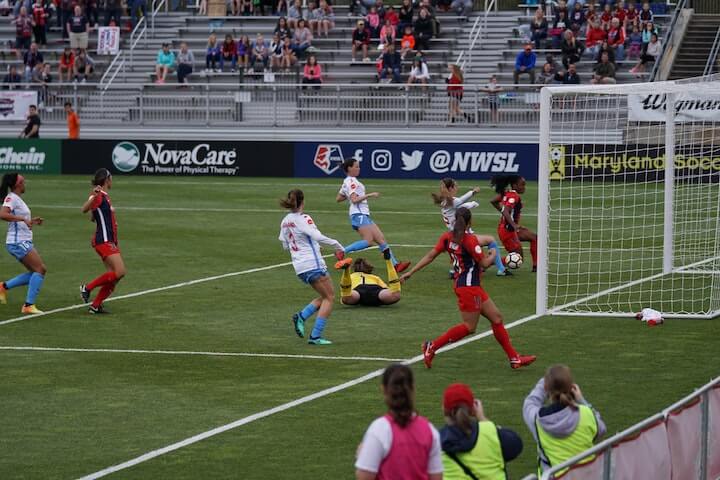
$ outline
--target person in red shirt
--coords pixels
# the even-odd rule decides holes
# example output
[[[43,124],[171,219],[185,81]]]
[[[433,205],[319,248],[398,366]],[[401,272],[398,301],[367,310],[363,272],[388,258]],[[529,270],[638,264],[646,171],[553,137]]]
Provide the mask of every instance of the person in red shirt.
[[[422,350],[426,367],[430,368],[436,352],[448,343],[457,341],[475,332],[481,314],[491,322],[493,335],[507,355],[512,369],[516,369],[531,364],[537,358],[532,355],[520,355],[513,347],[508,334],[504,326],[502,314],[481,286],[480,282],[482,271],[494,264],[495,251],[491,250],[488,254],[484,254],[476,236],[470,230],[472,217],[469,209],[462,207],[456,210],[455,224],[452,231],[447,232],[442,235],[433,249],[428,252],[412,269],[401,277],[401,282],[406,282],[414,274],[429,264],[444,251],[450,255],[455,272],[454,279],[454,288],[462,321],[434,340],[423,342]]]
[[[602,28],[599,20],[597,20],[590,24],[586,34],[586,52],[594,59],[597,55],[603,42],[607,37],[607,32]]]
[[[625,3],[623,2],[617,4],[613,12],[613,18],[617,18],[620,22],[620,25],[625,25],[625,21],[627,16],[627,13],[623,5]]]
[[[463,98],[464,89],[463,85],[464,81],[463,73],[459,66],[455,64],[450,64],[449,69],[451,73],[449,77],[446,81],[448,85],[447,88],[447,92],[449,99],[449,122],[454,123],[458,118],[462,118],[463,114],[460,108],[460,104]]]
[[[526,227],[520,225],[520,219],[523,206],[521,196],[526,190],[526,181],[521,175],[509,175],[492,177],[491,183],[494,187],[497,194],[490,203],[502,214],[498,227],[498,234],[507,252],[516,252],[524,257],[521,241],[530,242],[530,248],[532,259],[532,271],[537,272],[537,234]]]
[[[61,83],[65,82],[70,83],[72,79],[74,71],[75,58],[75,54],[69,47],[65,47],[63,52],[60,57],[59,61],[58,70],[60,84]]]
[[[40,0],[36,0],[32,7],[33,25],[33,31],[35,38],[35,42],[43,46],[47,45],[46,34],[46,20],[48,17],[48,13]]]
[[[614,51],[616,60],[620,61],[624,59],[624,47],[626,40],[626,34],[625,29],[618,18],[612,18],[611,25],[607,38],[608,44]]]
[[[69,102],[65,102],[64,107],[67,116],[68,132],[68,139],[79,139],[80,122],[77,114],[72,108],[72,103],[68,101]]]
[[[98,314],[107,313],[103,307],[103,302],[111,295],[117,284],[126,274],[126,269],[118,245],[117,225],[114,210],[110,202],[110,198],[107,192],[112,186],[112,177],[110,171],[105,168],[102,168],[96,172],[92,182],[93,190],[90,196],[81,209],[83,213],[91,212],[92,218],[96,225],[96,232],[92,239],[91,244],[107,268],[107,272],[99,276],[89,283],[80,285],[81,296],[84,303],[88,303],[92,289],[102,287],[89,308],[90,314]]]
[[[606,3],[604,9],[600,17],[603,29],[608,30],[610,27],[610,23],[613,17],[611,3]]]

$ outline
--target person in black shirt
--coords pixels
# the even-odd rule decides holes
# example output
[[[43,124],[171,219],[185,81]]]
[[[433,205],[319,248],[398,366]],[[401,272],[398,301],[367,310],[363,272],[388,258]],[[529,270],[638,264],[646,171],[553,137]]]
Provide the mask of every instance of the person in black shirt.
[[[563,84],[580,84],[580,78],[577,73],[575,63],[570,63],[568,70],[564,75],[562,81]]]
[[[21,87],[22,80],[21,76],[17,73],[17,69],[15,65],[11,65],[8,74],[4,76],[3,82],[4,86],[3,88],[12,90],[12,89]]]
[[[41,123],[39,116],[37,112],[37,106],[31,105],[29,108],[29,112],[25,128],[24,129],[19,138],[39,138],[39,131]]]

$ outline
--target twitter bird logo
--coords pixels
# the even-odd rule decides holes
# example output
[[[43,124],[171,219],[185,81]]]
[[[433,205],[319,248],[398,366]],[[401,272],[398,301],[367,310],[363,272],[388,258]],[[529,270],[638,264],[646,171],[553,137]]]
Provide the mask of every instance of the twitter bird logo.
[[[402,170],[407,171],[412,171],[418,168],[421,163],[423,158],[424,152],[415,150],[410,154],[401,151]]]

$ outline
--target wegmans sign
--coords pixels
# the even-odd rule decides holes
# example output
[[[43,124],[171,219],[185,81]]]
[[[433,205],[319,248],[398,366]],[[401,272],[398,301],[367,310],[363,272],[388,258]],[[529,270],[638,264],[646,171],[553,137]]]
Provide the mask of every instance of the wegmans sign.
[[[676,122],[687,122],[720,121],[720,95],[697,95],[690,93],[683,93],[676,96],[674,104]],[[628,95],[629,117],[630,121],[649,122],[664,122],[666,118],[667,98],[665,94],[646,94],[641,95]]]

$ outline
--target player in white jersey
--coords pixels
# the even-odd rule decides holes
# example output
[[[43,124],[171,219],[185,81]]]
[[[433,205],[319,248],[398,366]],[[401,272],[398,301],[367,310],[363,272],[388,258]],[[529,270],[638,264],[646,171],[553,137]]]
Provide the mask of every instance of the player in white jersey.
[[[462,207],[469,209],[476,208],[479,204],[474,201],[470,201],[473,195],[479,192],[479,187],[475,187],[460,197],[456,197],[458,190],[457,182],[453,178],[445,177],[440,182],[440,188],[439,192],[433,192],[431,195],[436,205],[440,206],[442,218],[449,231],[454,229],[456,210]],[[489,235],[475,234],[480,245],[495,250],[495,264],[498,276],[512,275],[502,263],[502,258],[498,246],[493,237]],[[453,275],[455,270],[450,270]]]
[[[664,320],[661,312],[650,308],[644,308],[639,312],[635,315],[636,319],[646,322],[648,326],[652,327],[664,323]]]
[[[3,175],[0,185],[0,197],[4,198],[0,213],[0,219],[9,222],[8,231],[6,239],[6,248],[11,255],[24,265],[28,271],[0,284],[0,303],[7,304],[7,290],[24,285],[28,285],[28,289],[25,302],[21,310],[22,314],[34,314],[43,313],[36,307],[35,302],[43,283],[46,272],[46,268],[39,254],[34,248],[32,226],[43,224],[43,219],[39,217],[32,218],[30,209],[20,196],[25,193],[25,180],[23,176],[16,173],[11,173]]]
[[[333,284],[327,271],[327,267],[320,251],[320,244],[327,245],[335,248],[337,255],[343,251],[343,247],[338,241],[323,235],[319,230],[310,216],[304,213],[304,193],[297,188],[289,192],[286,198],[280,201],[281,206],[292,211],[282,219],[279,239],[284,249],[290,252],[294,269],[299,279],[312,287],[319,295],[300,311],[293,315],[293,322],[297,335],[304,339],[304,323],[317,311],[317,318],[307,343],[315,345],[328,345],[332,343],[322,336],[326,322],[332,310],[334,299],[334,293]]]
[[[343,248],[345,253],[362,250],[375,243],[381,252],[389,249],[383,233],[370,217],[370,213],[367,199],[379,197],[379,192],[366,193],[365,187],[358,179],[360,172],[360,162],[352,157],[343,163],[343,169],[347,175],[340,190],[337,195],[336,202],[348,201],[351,227],[363,238]],[[391,260],[397,272],[401,272],[408,268],[411,262],[399,262],[390,249]],[[339,255],[337,259],[342,261],[343,255]]]

